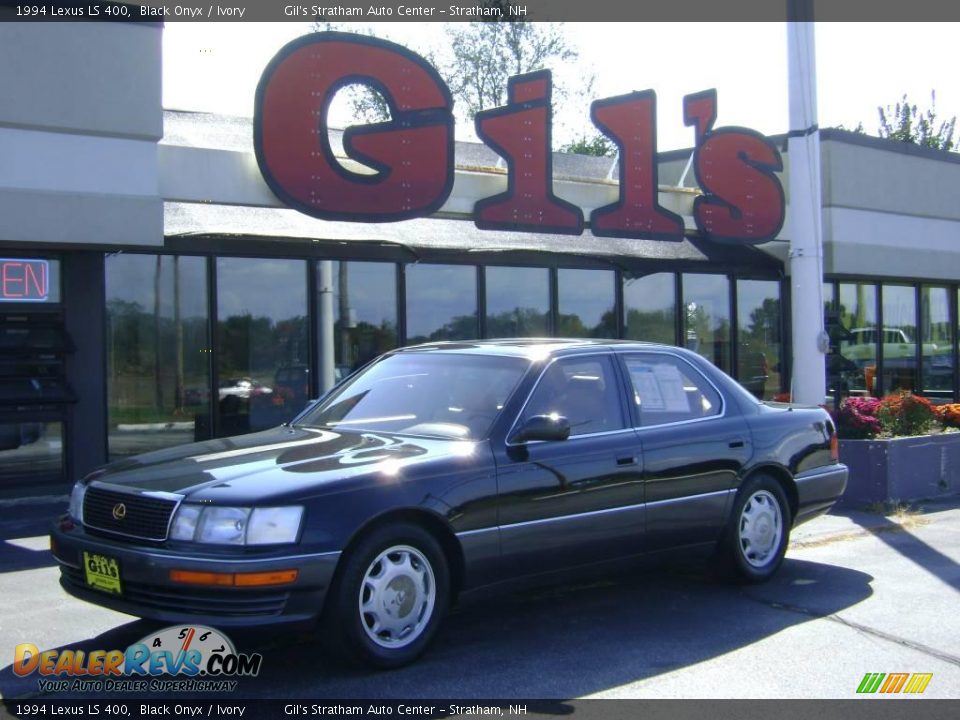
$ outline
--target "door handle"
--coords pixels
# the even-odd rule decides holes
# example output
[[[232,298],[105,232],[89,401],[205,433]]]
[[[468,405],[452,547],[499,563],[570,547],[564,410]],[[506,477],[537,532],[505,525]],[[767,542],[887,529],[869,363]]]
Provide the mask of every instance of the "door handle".
[[[626,456],[617,458],[616,462],[618,466],[627,466],[636,465],[638,461],[637,456]]]
[[[730,449],[743,448],[745,445],[745,440],[738,438],[734,438],[727,443]]]

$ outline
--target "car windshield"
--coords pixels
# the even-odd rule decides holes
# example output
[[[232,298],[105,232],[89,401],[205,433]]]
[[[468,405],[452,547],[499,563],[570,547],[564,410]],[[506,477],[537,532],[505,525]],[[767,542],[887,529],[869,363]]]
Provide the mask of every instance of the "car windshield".
[[[420,435],[456,439],[480,439],[486,436],[516,385],[529,366],[529,361],[522,358],[449,353],[426,353],[408,352],[389,356],[357,374],[297,423],[305,426]]]

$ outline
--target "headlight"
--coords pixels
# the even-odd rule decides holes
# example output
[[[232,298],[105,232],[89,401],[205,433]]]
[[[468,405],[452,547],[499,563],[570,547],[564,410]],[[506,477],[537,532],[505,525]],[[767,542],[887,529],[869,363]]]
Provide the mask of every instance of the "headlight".
[[[170,533],[170,538],[176,540],[183,540],[190,541],[194,540],[198,520],[202,510],[202,507],[198,505],[182,504],[178,510],[174,518]]]
[[[253,510],[249,522],[246,541],[248,545],[257,545],[287,543],[291,543],[296,541],[300,526],[303,512],[303,508],[299,506],[291,507],[257,508]]]
[[[238,545],[264,545],[296,542],[304,509],[300,506],[257,508],[206,506],[184,503],[177,510],[170,531],[170,538],[174,540],[196,541],[200,543]]]
[[[83,520],[83,505],[86,489],[86,485],[76,481],[72,489],[68,509],[69,516],[77,522],[82,524]]]
[[[250,512],[249,508],[223,507],[210,506],[204,508],[201,514],[197,529],[196,540],[202,543],[244,545],[247,522]]]

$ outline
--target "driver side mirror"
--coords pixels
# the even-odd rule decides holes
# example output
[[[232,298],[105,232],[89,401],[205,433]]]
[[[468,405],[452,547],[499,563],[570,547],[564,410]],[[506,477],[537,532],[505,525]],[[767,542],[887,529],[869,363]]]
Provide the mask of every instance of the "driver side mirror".
[[[523,422],[509,439],[510,443],[520,444],[532,441],[562,441],[568,439],[571,429],[568,418],[554,414],[549,415],[534,415]]]

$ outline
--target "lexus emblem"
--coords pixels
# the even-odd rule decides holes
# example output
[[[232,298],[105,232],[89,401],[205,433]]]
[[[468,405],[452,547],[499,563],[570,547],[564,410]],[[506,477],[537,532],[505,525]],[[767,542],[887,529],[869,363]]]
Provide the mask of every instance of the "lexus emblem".
[[[115,520],[120,521],[124,519],[126,515],[127,511],[125,504],[121,502],[115,505],[112,510],[112,515]]]

